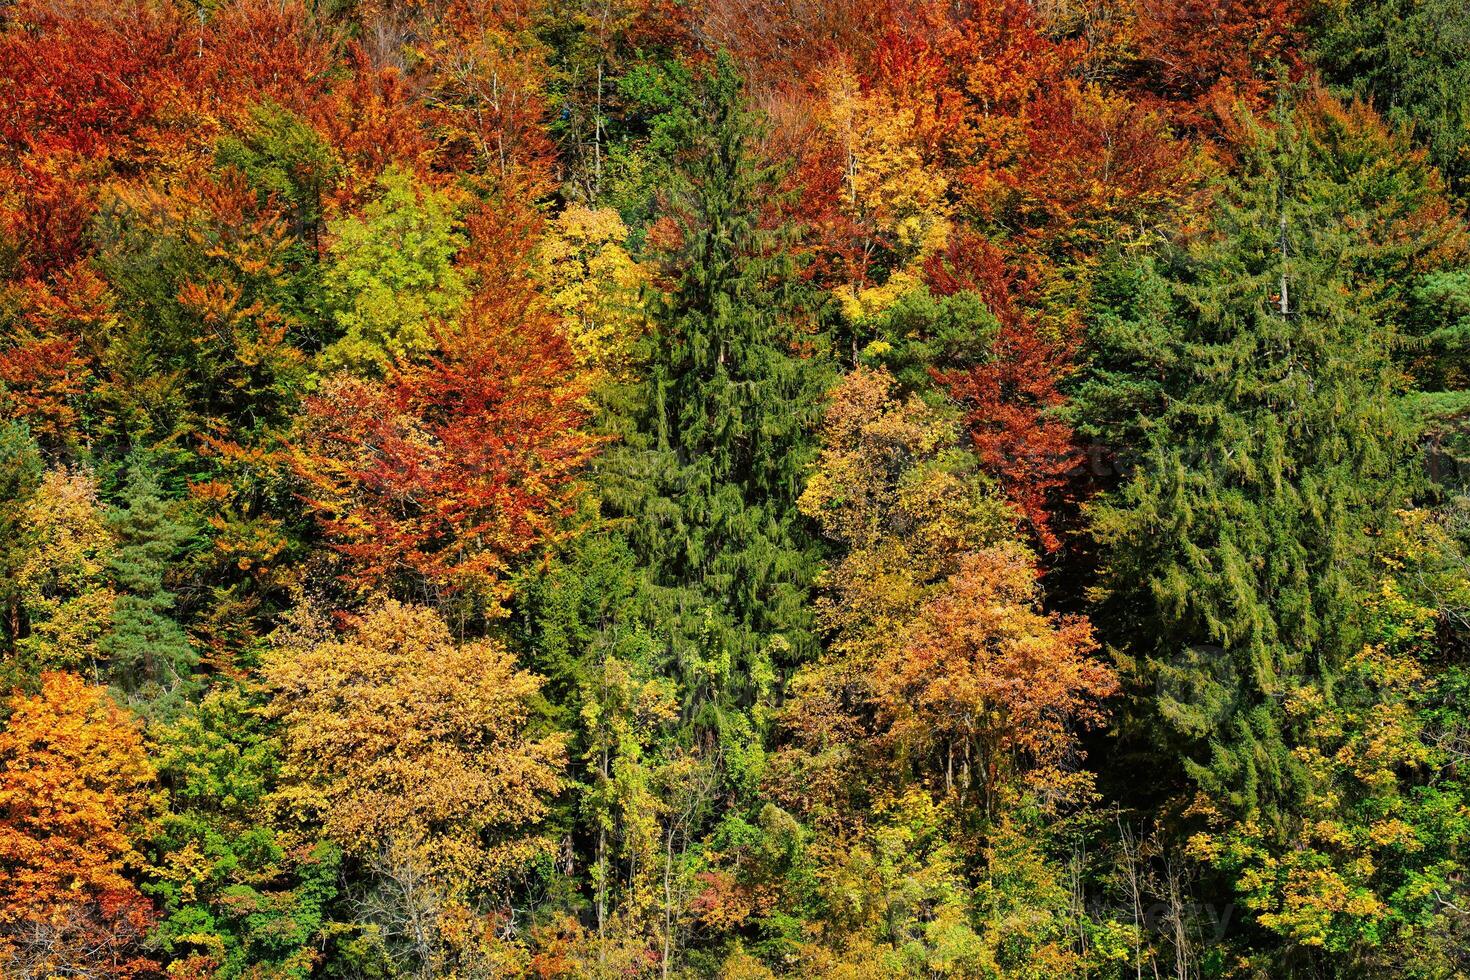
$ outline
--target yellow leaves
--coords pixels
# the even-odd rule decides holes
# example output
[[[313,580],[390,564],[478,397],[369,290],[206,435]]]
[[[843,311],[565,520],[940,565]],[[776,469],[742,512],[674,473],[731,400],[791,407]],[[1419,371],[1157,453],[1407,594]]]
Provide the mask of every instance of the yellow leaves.
[[[1389,818],[1372,823],[1368,829],[1368,838],[1376,847],[1389,847],[1412,852],[1422,850],[1424,845],[1419,839],[1418,834],[1414,827],[1401,819]]]
[[[181,902],[188,903],[195,901],[198,883],[209,879],[209,875],[213,862],[203,854],[197,841],[190,840],[184,846],[172,849],[166,854],[162,865],[154,865],[151,870],[160,879],[178,886]]]
[[[649,280],[648,270],[631,258],[625,247],[629,232],[618,213],[610,208],[593,209],[573,204],[559,215],[538,248],[538,276],[551,309],[559,316],[565,335],[591,387],[603,382],[626,380],[632,370],[633,345],[647,327],[641,304],[641,294]]]
[[[1294,687],[1288,691],[1284,700],[1284,707],[1288,715],[1300,718],[1309,717],[1322,711],[1325,702],[1322,693],[1318,688],[1308,685]]]
[[[858,323],[881,314],[908,294],[923,287],[922,280],[915,271],[901,269],[892,273],[882,285],[863,288],[843,286],[833,291],[846,319],[852,323]]]
[[[900,508],[901,476],[917,463],[958,442],[957,420],[913,397],[900,401],[895,380],[886,372],[862,368],[847,377],[831,394],[823,425],[823,446],[816,471],[798,503],[802,512],[820,523],[824,534],[858,549],[873,547],[894,526],[906,526],[910,521],[894,512]]]
[[[1265,906],[1258,918],[1262,925],[1288,936],[1301,945],[1318,947],[1326,945],[1331,933],[1338,927],[1335,921],[1338,916],[1373,921],[1386,914],[1386,907],[1367,890],[1353,886],[1341,875],[1330,868],[1303,866],[1312,856],[1291,855],[1285,863],[1284,881],[1277,881],[1282,888],[1280,902]]]
[[[26,553],[26,561],[21,567],[21,586],[35,588],[48,577],[60,575],[84,577],[101,571],[112,543],[112,537],[102,517],[94,478],[88,472],[60,467],[48,471],[25,507],[26,520],[36,537],[35,545]]]
[[[1320,820],[1311,824],[1308,830],[1308,836],[1321,844],[1343,847],[1352,844],[1353,836],[1344,825],[1336,821]]]
[[[16,582],[31,630],[19,643],[20,650],[43,668],[80,668],[97,658],[96,646],[110,625],[115,594],[102,578],[115,543],[111,532],[106,526],[97,497],[96,483],[90,473],[59,468],[49,470],[23,510],[32,535],[31,545],[19,569]]]
[[[946,222],[948,183],[943,174],[927,166],[917,140],[916,112],[892,97],[862,91],[849,66],[840,64],[828,71],[825,81],[826,96],[821,123],[823,130],[843,148],[846,157],[844,206],[851,216],[889,239],[906,260],[942,244],[943,236],[934,232]]]
[[[545,849],[530,833],[559,786],[564,737],[531,738],[526,728],[532,699],[542,679],[518,668],[509,652],[491,641],[457,644],[437,612],[389,601],[368,611],[344,636],[329,635],[320,624],[300,622],[283,634],[265,672],[276,693],[270,710],[283,724],[286,780],[320,795],[327,832],[353,854],[370,854],[396,840],[408,840],[420,851],[431,873],[464,883],[492,884]],[[485,834],[496,842],[485,847]]]
[[[817,616],[831,637],[829,658],[804,670],[793,682],[794,700],[787,714],[788,728],[831,760],[830,740],[862,739],[865,726],[873,726],[885,753],[929,767],[929,777],[960,794],[977,785],[989,793],[1021,781],[1053,800],[1082,798],[1088,791],[1087,778],[1060,763],[1076,749],[1074,729],[1100,721],[1099,701],[1117,686],[1111,672],[1089,658],[1095,643],[1085,623],[1051,617],[1039,610],[1034,556],[1011,541],[1015,515],[981,480],[971,455],[959,449],[956,418],[914,397],[900,399],[894,379],[886,372],[858,369],[833,390],[825,419],[819,463],[798,505],[831,538],[848,546],[847,555],[824,573]]]
[[[1196,833],[1189,838],[1186,847],[1186,854],[1204,863],[1211,863],[1219,857],[1222,851],[1222,843],[1217,837],[1204,833]]]

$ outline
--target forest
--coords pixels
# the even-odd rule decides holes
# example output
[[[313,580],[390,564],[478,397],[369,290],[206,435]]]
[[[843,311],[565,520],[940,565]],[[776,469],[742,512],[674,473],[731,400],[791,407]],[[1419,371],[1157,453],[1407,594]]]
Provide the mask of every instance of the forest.
[[[1140,980],[1451,980],[1470,971],[1470,3],[1435,0],[0,0],[0,976],[8,980],[601,980],[973,978]]]

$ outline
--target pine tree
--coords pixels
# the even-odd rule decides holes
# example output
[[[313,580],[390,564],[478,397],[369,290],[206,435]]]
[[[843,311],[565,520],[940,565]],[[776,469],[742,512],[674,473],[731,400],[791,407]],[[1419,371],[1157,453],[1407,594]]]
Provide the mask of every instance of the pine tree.
[[[780,250],[783,235],[762,225],[763,206],[775,190],[776,171],[756,157],[757,122],[742,105],[741,83],[729,59],[721,57],[686,141],[689,149],[677,201],[682,213],[682,247],[674,259],[677,278],[670,292],[653,304],[654,346],[633,434],[624,448],[611,454],[605,470],[609,510],[627,523],[627,536],[667,617],[656,626],[667,641],[672,672],[684,683],[686,709],[699,704],[748,709],[762,702],[778,671],[808,656],[815,647],[808,601],[817,559],[817,544],[794,506],[813,447],[808,431],[820,407],[823,373],[820,362],[798,355],[794,323],[797,299],[791,259]]]
[[[0,653],[9,654],[24,629],[21,601],[21,569],[33,544],[26,516],[26,504],[42,482],[43,468],[38,447],[25,426],[15,422],[0,423],[0,612],[5,620],[0,625]]]
[[[1138,467],[1118,491],[1094,510],[1094,530],[1105,550],[1106,611],[1094,617],[1125,636],[1165,729],[1177,736],[1185,770],[1219,810],[1271,826],[1289,821],[1293,801],[1305,786],[1280,701],[1286,691],[1304,683],[1330,689],[1341,663],[1361,645],[1361,597],[1373,582],[1374,538],[1413,491],[1413,438],[1395,392],[1395,324],[1374,315],[1356,271],[1363,267],[1360,203],[1343,179],[1316,161],[1305,127],[1283,106],[1270,127],[1250,122],[1251,138],[1238,176],[1221,189],[1212,234],[1181,259],[1171,291],[1172,340],[1152,360],[1162,412],[1147,428]]]
[[[111,520],[119,543],[110,568],[118,596],[113,612],[113,631],[99,645],[111,683],[154,713],[168,713],[183,702],[189,690],[191,671],[199,657],[178,621],[171,614],[177,600],[164,581],[194,532],[163,496],[161,487],[146,458],[135,453],[129,460],[129,476],[120,507]]]

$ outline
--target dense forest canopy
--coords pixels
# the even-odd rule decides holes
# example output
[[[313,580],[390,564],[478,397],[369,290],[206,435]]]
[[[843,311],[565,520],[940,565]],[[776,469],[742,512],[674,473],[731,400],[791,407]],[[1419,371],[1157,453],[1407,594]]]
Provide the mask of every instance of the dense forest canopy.
[[[1470,4],[1442,0],[0,0],[0,976],[17,980],[568,978],[1450,978],[1470,976]]]

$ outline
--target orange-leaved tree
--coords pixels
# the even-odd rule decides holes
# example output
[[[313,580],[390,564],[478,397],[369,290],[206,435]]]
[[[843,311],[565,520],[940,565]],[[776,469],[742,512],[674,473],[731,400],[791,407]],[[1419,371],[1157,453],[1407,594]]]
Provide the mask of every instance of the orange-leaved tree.
[[[528,230],[514,222],[501,228],[482,215],[470,218],[469,263],[480,269],[481,286],[466,302],[455,323],[437,332],[435,354],[424,360],[397,363],[383,382],[339,374],[328,379],[317,396],[309,399],[296,459],[311,505],[358,585],[432,599],[455,593],[477,596],[492,616],[502,611],[513,561],[549,538],[571,504],[574,477],[596,450],[597,440],[581,428],[588,415],[574,353],[556,318],[537,293],[527,267],[534,249],[507,240]]]
[[[43,673],[38,694],[16,694],[9,703],[10,717],[0,736],[0,975],[21,977],[72,976],[132,977],[147,974],[153,967],[139,946],[150,923],[151,908],[127,874],[138,857],[133,842],[154,806],[150,786],[155,775],[146,758],[139,726],[104,691],[71,672]]]
[[[930,779],[962,799],[975,792],[988,809],[1000,794],[1016,790],[1035,791],[1044,803],[1073,798],[1089,785],[1090,775],[1079,768],[1078,730],[1097,726],[1104,718],[1103,701],[1119,689],[1113,670],[1091,656],[1097,646],[1086,620],[1049,615],[1041,610],[1035,557],[1020,544],[1008,543],[968,555],[946,589],[925,606],[906,643],[892,648],[877,673],[881,710],[903,755],[921,763]]]

